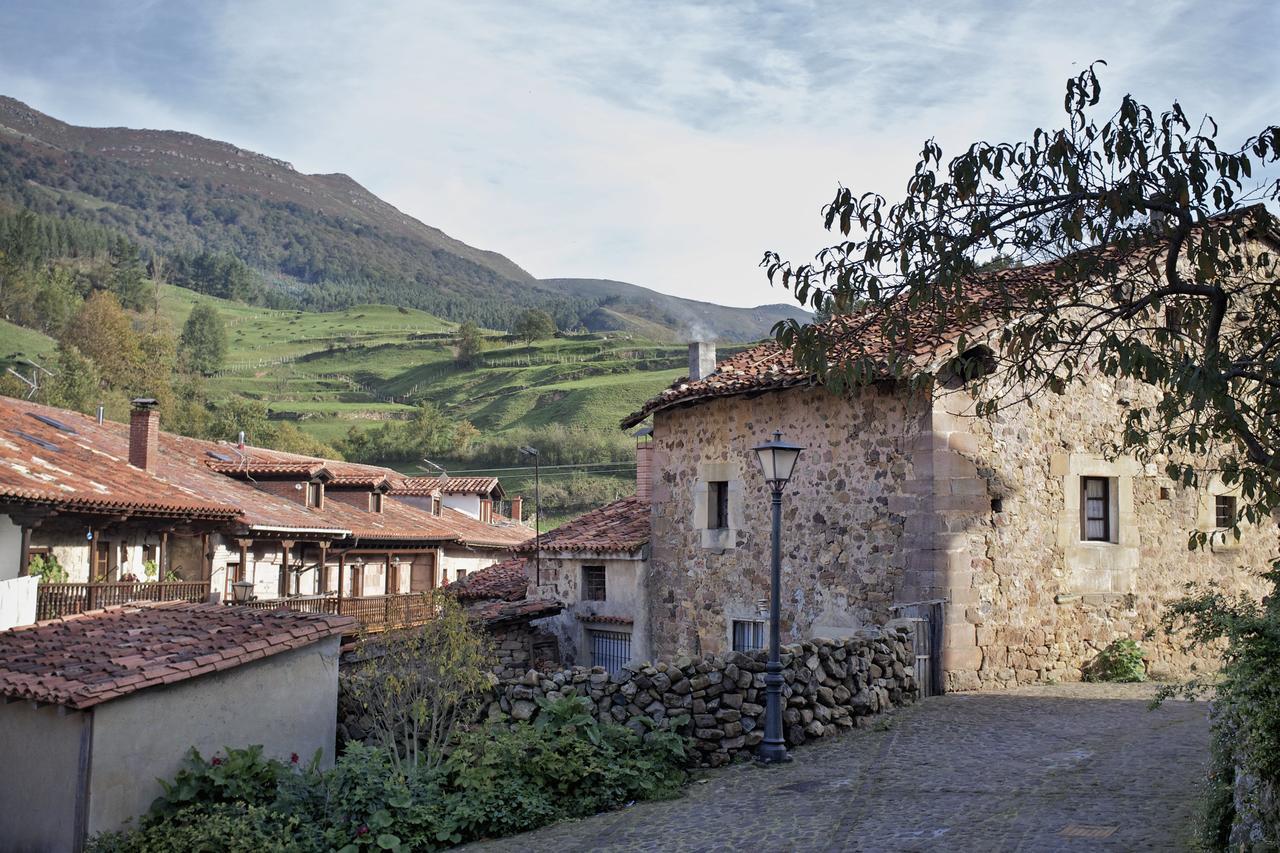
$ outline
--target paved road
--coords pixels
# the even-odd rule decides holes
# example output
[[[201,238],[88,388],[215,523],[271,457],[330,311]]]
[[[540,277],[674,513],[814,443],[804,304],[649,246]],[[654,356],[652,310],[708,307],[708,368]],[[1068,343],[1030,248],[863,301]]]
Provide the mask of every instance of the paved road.
[[[468,851],[776,851],[1168,851],[1187,850],[1198,782],[1209,746],[1205,704],[1172,702],[1153,712],[1146,709],[1151,690],[1144,685],[1069,684],[999,693],[954,694],[929,700],[886,718],[887,724],[801,747],[791,764],[773,770],[744,764],[703,774],[680,801],[641,804],[622,811],[557,825],[513,838],[467,847]]]

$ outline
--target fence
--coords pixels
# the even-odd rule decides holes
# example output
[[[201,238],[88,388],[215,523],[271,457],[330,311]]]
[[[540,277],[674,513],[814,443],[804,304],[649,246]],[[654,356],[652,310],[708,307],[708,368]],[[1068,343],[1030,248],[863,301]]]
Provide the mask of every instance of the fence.
[[[111,606],[140,601],[165,601],[176,600],[203,602],[209,598],[209,583],[204,581],[196,582],[179,581],[175,582],[48,583],[41,582],[37,591],[37,620],[44,620]]]
[[[344,597],[340,599],[336,596],[302,596],[280,599],[255,600],[245,605],[256,609],[271,610],[281,609],[300,612],[334,614],[354,617],[359,623],[362,630],[374,633],[390,629],[421,624],[434,616],[435,610],[429,595],[421,593],[408,593],[376,596]]]

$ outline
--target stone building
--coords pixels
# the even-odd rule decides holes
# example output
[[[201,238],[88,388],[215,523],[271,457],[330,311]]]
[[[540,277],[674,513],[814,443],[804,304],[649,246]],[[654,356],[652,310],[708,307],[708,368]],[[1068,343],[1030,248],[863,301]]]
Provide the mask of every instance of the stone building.
[[[1106,457],[1108,443],[1119,439],[1125,409],[1155,389],[1096,376],[1012,407],[992,419],[973,417],[969,394],[941,386],[919,392],[887,380],[842,396],[821,387],[771,341],[715,364],[704,343],[691,346],[690,373],[622,423],[627,429],[652,416],[654,454],[646,605],[651,653],[656,659],[750,649],[763,641],[762,603],[769,591],[769,497],[752,449],[776,429],[805,449],[783,499],[783,641],[842,636],[901,615],[919,618],[932,639],[917,651],[929,656],[933,689],[974,689],[1081,676],[1081,668],[1111,641],[1129,636],[1143,645],[1151,672],[1180,672],[1197,662],[1158,629],[1161,611],[1192,580],[1258,592],[1258,573],[1277,552],[1276,528],[1244,525],[1238,541],[1223,532],[1236,518],[1238,495],[1214,480],[1193,491],[1174,484],[1156,466]],[[954,337],[925,342],[917,353],[927,364],[953,350]],[[1212,534],[1209,549],[1188,550],[1188,535],[1195,530]]]

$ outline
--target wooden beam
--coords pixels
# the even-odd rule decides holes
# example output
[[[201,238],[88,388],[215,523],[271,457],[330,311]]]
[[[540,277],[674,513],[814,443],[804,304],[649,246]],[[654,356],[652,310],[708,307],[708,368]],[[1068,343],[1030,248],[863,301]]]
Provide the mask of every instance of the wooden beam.
[[[20,547],[18,573],[19,576],[26,576],[28,573],[30,553],[30,547],[31,527],[23,525],[20,529]]]

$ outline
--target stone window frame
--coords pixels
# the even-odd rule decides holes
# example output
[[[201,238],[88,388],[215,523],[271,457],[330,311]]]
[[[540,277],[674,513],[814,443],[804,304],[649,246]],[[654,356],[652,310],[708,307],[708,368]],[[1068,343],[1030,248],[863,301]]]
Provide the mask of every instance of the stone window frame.
[[[737,463],[731,462],[701,462],[697,469],[698,476],[694,486],[691,529],[699,532],[700,548],[720,553],[736,548],[737,532],[744,527],[743,508],[743,484]],[[727,491],[727,527],[717,529],[710,527],[711,516],[710,504],[713,482],[725,482]]]
[[[1119,511],[1118,500],[1118,477],[1081,475],[1079,484],[1080,500],[1080,541],[1103,544],[1118,544],[1120,532],[1118,522]],[[1100,482],[1104,484],[1105,491],[1103,497],[1105,504],[1105,515],[1100,519],[1103,523],[1103,538],[1092,538],[1088,532],[1089,522],[1094,520],[1089,514],[1088,486],[1089,482]]]
[[[742,652],[764,649],[768,647],[768,621],[761,618],[743,617],[745,618],[730,617],[728,621],[729,647],[731,651]],[[739,648],[736,639],[736,629],[739,624],[759,626],[760,645],[748,648]]]
[[[1239,507],[1242,494],[1239,486],[1226,487],[1219,475],[1213,474],[1209,479],[1207,487],[1200,489],[1197,502],[1197,529],[1208,535],[1209,550],[1213,553],[1230,553],[1240,549],[1247,530],[1250,526],[1247,520],[1239,516]],[[1238,526],[1242,537],[1238,540],[1231,531],[1218,526],[1216,502],[1219,497],[1230,497],[1235,499],[1237,508]]]
[[[1050,474],[1061,486],[1064,498],[1058,512],[1057,542],[1063,558],[1064,578],[1063,593],[1132,593],[1137,582],[1141,551],[1140,532],[1135,510],[1134,480],[1143,474],[1142,466],[1130,456],[1108,460],[1100,454],[1073,452],[1055,454],[1050,461]],[[1109,505],[1111,516],[1110,541],[1091,541],[1083,539],[1082,522],[1083,508],[1082,489],[1085,477],[1107,478],[1110,482]]]

